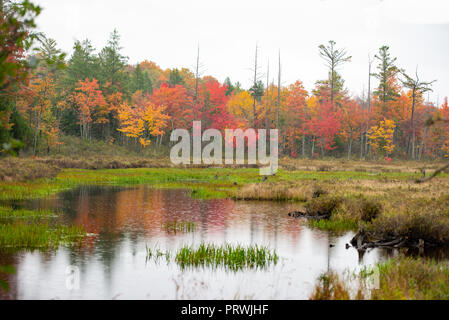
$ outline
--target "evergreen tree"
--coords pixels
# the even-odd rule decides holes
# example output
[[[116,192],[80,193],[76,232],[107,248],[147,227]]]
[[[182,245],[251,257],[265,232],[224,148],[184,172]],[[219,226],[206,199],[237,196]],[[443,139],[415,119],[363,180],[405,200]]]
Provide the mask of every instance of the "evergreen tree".
[[[375,57],[379,62],[378,67],[377,65],[378,72],[371,74],[379,80],[379,84],[378,88],[374,91],[374,95],[378,96],[380,101],[382,102],[383,109],[385,110],[387,102],[396,100],[396,98],[400,96],[396,89],[393,85],[392,80],[400,71],[395,65],[397,58],[391,58],[388,46],[382,46],[379,50],[378,54],[375,55]]]
[[[232,83],[229,77],[227,77],[224,82],[224,86],[225,85],[227,86],[226,95],[227,96],[231,95],[235,88],[232,84]]]
[[[121,86],[124,86],[123,82],[124,78],[124,70],[127,63],[128,58],[121,54],[122,47],[120,45],[120,36],[117,30],[115,29],[111,34],[106,47],[103,48],[99,55],[100,63],[100,71],[101,75],[100,80],[104,88],[107,93],[112,93],[116,92],[121,91]]]
[[[169,80],[169,86],[172,87],[173,87],[177,85],[184,85],[184,80],[181,74],[178,69],[174,68],[170,73]]]
[[[249,90],[250,92],[252,97],[256,99],[259,102],[264,93],[264,85],[262,81],[260,80],[259,79]]]
[[[65,84],[71,88],[75,87],[76,83],[80,80],[90,79],[94,78],[98,78],[98,66],[99,60],[94,54],[95,49],[93,47],[89,39],[85,39],[83,42],[76,41],[73,48],[74,50],[72,55],[68,62],[68,66],[66,71]]]

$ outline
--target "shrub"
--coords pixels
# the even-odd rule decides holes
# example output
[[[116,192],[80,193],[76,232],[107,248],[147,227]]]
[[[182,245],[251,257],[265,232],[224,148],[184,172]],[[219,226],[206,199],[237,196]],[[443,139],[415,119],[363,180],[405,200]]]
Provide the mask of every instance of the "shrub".
[[[336,197],[322,196],[323,197],[313,198],[307,202],[305,206],[306,214],[313,216],[323,216],[330,217],[334,211],[339,205],[341,203],[341,199]]]
[[[333,168],[331,166],[327,165],[321,165],[317,168],[317,172],[318,171],[322,172],[329,171]]]
[[[449,244],[449,220],[446,214],[439,212],[425,210],[418,212],[409,211],[401,212],[391,212],[387,214],[382,214],[371,222],[364,225],[364,228],[371,238],[376,239],[395,239],[401,237],[408,240],[409,243],[417,242],[421,239],[427,243],[436,244]]]
[[[328,193],[327,191],[320,186],[316,186],[313,192],[312,197],[313,198],[317,198],[323,195],[327,195]]]
[[[379,203],[372,200],[362,199],[361,203],[360,212],[360,218],[362,221],[369,222],[378,217],[381,212],[381,206]]]

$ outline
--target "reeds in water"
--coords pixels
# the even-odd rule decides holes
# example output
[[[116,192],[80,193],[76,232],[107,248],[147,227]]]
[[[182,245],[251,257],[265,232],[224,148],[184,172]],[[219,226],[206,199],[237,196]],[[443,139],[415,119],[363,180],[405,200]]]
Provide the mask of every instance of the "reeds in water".
[[[222,245],[208,244],[202,243],[196,248],[189,246],[185,246],[179,249],[176,254],[175,260],[182,268],[189,267],[213,267],[211,268],[223,267],[230,270],[236,271],[244,269],[263,269],[267,267],[271,264],[276,264],[278,260],[278,256],[275,251],[272,251],[268,248],[263,246],[253,245],[246,247],[239,245],[226,244]]]
[[[14,209],[10,207],[2,206],[0,206],[0,218],[6,219],[21,218],[25,219],[34,218],[48,218],[55,217],[58,215],[54,212],[49,210],[36,210],[18,209]]]
[[[85,230],[81,227],[77,226],[65,226],[61,225],[51,226],[47,223],[31,224],[27,224],[20,222],[22,223],[12,223],[0,224],[0,248],[18,248],[35,249],[39,248],[44,249],[55,249],[61,245],[65,245],[70,246],[79,243],[86,234]]]

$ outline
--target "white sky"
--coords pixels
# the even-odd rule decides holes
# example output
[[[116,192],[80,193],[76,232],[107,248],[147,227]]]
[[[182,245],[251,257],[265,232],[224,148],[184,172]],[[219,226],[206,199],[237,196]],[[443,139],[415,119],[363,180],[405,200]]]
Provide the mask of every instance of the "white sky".
[[[429,99],[442,103],[444,96],[449,96],[449,0],[366,0],[314,0],[298,1],[276,0],[200,0],[196,1],[170,0],[159,1],[151,0],[34,0],[45,9],[38,18],[38,27],[50,37],[55,39],[64,51],[71,54],[74,40],[89,38],[98,51],[105,45],[111,31],[116,27],[122,37],[124,53],[132,64],[146,59],[154,61],[163,68],[194,68],[197,47],[200,43],[204,75],[212,75],[222,82],[228,75],[233,82],[240,81],[246,89],[251,81],[255,44],[259,43],[260,71],[261,78],[265,83],[267,62],[270,58],[270,78],[275,78],[277,71],[277,51],[281,50],[283,86],[300,79],[309,91],[316,81],[327,77],[327,71],[318,53],[318,45],[333,39],[339,47],[344,47],[353,58],[351,62],[343,66],[340,71],[350,92],[357,95],[367,88],[368,54],[374,55],[379,47],[385,44],[390,46],[391,55],[398,57],[397,64],[413,75],[417,64],[421,80],[437,80]],[[376,81],[372,78],[372,87],[377,86]]]

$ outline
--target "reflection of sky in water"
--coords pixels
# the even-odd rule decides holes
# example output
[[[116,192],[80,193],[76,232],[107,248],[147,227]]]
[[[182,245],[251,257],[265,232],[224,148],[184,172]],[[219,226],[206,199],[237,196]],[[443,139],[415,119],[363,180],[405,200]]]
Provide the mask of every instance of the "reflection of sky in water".
[[[250,202],[226,200],[192,200],[187,192],[178,190],[155,190],[143,186],[132,189],[108,188],[82,188],[61,194],[58,198],[38,200],[24,203],[26,207],[41,208],[51,208],[63,212],[59,218],[66,223],[83,224],[88,232],[98,234],[88,239],[83,249],[62,248],[49,253],[27,252],[0,255],[1,264],[14,264],[18,272],[9,278],[11,290],[6,298],[31,299],[162,299],[185,298],[195,299],[234,298],[278,299],[307,299],[318,276],[329,268],[342,272],[347,269],[355,270],[362,265],[374,263],[386,255],[384,251],[374,250],[366,253],[360,261],[357,250],[344,248],[352,236],[351,232],[339,237],[301,226],[298,220],[288,217],[287,213],[297,208],[298,203]],[[145,259],[146,247],[175,250],[185,244],[198,244],[202,242],[266,245],[276,250],[281,259],[276,266],[263,271],[228,272],[222,269],[189,269],[181,271],[175,263],[167,264],[164,256],[156,263]],[[167,234],[161,227],[162,223],[175,220],[193,220],[198,226],[194,233]],[[80,289],[71,291],[66,288],[66,268],[71,265],[80,268]],[[330,242],[336,246],[329,248]]]

